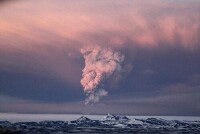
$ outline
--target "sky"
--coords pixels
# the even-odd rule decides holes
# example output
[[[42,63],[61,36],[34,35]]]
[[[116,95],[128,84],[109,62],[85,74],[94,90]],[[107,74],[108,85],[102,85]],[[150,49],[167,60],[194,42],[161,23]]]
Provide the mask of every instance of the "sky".
[[[70,0],[42,0],[38,1],[32,0],[4,0],[0,2],[0,112],[19,113],[71,113],[94,114],[105,114],[109,113],[135,115],[167,115],[200,116],[200,5],[200,1],[196,0],[152,0],[154,1],[138,0],[78,0],[74,1]],[[93,76],[94,73],[98,77]]]

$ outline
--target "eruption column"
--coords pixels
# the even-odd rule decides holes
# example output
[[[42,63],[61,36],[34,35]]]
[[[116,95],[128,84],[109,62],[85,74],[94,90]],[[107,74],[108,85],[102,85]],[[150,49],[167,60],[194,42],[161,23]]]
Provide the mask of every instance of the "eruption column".
[[[113,51],[112,49],[108,48],[95,47],[93,48],[87,48],[81,49],[81,53],[82,53],[85,60],[85,66],[83,70],[81,71],[83,72],[81,82],[83,89],[87,96],[86,101],[85,99],[85,104],[90,104],[99,102],[100,98],[100,97],[105,96],[109,93],[104,89],[103,88],[103,83],[106,78],[111,77],[111,76],[114,72],[118,72],[122,69],[121,65],[124,60],[124,55],[119,52]]]

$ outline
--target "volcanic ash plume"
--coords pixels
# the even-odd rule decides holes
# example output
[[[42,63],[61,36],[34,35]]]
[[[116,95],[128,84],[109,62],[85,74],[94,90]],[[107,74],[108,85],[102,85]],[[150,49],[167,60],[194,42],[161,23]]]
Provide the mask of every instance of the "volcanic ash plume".
[[[118,52],[112,50],[108,48],[94,47],[96,48],[91,48],[81,49],[81,53],[82,53],[85,60],[85,67],[84,67],[82,76],[81,83],[83,87],[84,92],[86,93],[87,97],[85,101],[85,104],[91,104],[99,102],[100,98],[100,97],[105,96],[109,93],[103,89],[103,84],[106,78],[110,77],[114,72],[119,72],[121,69],[121,65],[124,60],[124,55]]]

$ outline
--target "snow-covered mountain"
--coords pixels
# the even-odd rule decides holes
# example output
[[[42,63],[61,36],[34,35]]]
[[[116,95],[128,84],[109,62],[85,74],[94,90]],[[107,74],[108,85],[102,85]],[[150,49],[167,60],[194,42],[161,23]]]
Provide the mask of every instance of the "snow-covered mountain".
[[[75,126],[97,126],[101,125],[101,122],[98,120],[92,120],[84,116],[80,117],[79,119],[72,121],[70,121],[67,123]]]
[[[144,119],[132,118],[131,119],[125,116],[108,114],[100,120],[89,119],[88,117],[82,116],[79,118],[75,120],[69,121],[52,121],[30,122],[19,122],[13,123],[6,121],[0,121],[0,134],[7,133],[32,134],[39,133],[39,134],[64,133],[163,133],[167,134],[174,133],[186,133],[199,134],[200,132],[200,121],[190,121],[170,120],[166,120],[159,118],[148,118]]]
[[[103,120],[112,121],[126,121],[130,120],[128,117],[120,115],[113,115],[109,113],[109,114],[105,116]]]

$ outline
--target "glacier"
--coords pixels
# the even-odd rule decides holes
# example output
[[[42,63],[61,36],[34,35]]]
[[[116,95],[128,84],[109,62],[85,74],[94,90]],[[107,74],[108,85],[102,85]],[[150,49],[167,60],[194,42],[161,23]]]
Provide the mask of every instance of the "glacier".
[[[81,133],[85,134],[90,133],[134,133],[138,134],[149,133],[153,133],[151,134],[158,133],[168,134],[175,133],[183,133],[200,134],[200,122],[199,118],[194,118],[189,120],[185,120],[184,118],[178,120],[176,119],[181,117],[177,117],[173,119],[167,118],[163,116],[165,118],[159,117],[143,117],[137,116],[131,117],[133,116],[117,115],[109,114],[104,116],[84,115],[77,115],[72,117],[68,120],[58,120],[30,121],[14,121],[9,118],[9,121],[2,118],[3,116],[0,117],[0,134],[8,133],[29,134],[54,134]]]

